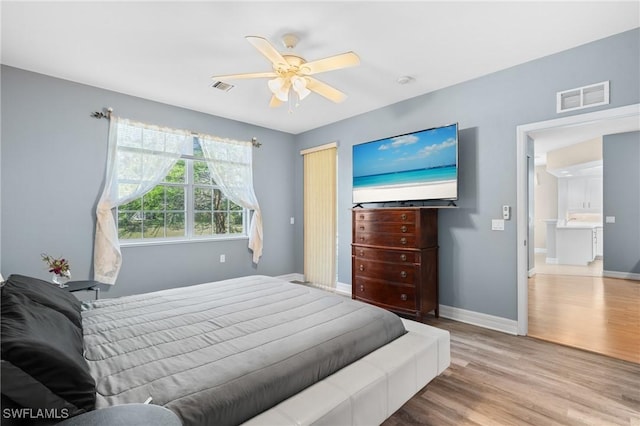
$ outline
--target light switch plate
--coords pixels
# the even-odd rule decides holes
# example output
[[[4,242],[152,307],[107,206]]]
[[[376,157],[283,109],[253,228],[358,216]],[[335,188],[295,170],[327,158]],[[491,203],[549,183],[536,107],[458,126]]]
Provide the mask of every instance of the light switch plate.
[[[615,216],[606,216],[605,221],[607,223],[615,223]]]
[[[507,205],[503,205],[502,208],[503,215],[503,219],[508,220],[510,219],[510,207]]]
[[[501,231],[505,230],[504,229],[504,223],[505,223],[503,219],[493,219],[492,222],[492,230]]]

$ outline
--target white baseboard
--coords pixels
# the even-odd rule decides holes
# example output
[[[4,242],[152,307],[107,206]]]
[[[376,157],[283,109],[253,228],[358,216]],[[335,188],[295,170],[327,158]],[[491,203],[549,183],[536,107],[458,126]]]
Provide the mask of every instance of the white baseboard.
[[[529,268],[528,274],[528,278],[530,278],[536,275],[536,270],[535,268],[531,268],[530,270]]]
[[[352,288],[351,284],[342,283],[337,281],[336,286],[336,293],[337,293],[351,297],[352,293]]]
[[[350,284],[338,282],[336,284],[335,292],[342,295],[348,296],[350,297],[352,292],[352,288]],[[304,274],[298,273],[291,273],[289,274],[282,275],[275,277],[283,280],[291,282],[292,281],[297,281],[304,282],[305,280]]]
[[[534,253],[539,254],[543,254],[547,253],[547,248],[534,248]]]
[[[296,273],[289,273],[291,274],[287,274],[274,277],[277,278],[281,279],[285,281],[300,281],[304,282],[304,274]]]
[[[549,258],[547,257],[545,261],[546,264],[559,264],[558,259],[556,258]]]
[[[640,274],[636,273],[623,272],[613,271],[608,271],[604,270],[603,273],[603,277],[615,278],[631,280],[636,280],[640,281]]]
[[[481,327],[498,331],[514,335],[518,334],[517,321],[495,316],[443,305],[440,305],[439,310],[440,316],[450,319],[474,325]]]

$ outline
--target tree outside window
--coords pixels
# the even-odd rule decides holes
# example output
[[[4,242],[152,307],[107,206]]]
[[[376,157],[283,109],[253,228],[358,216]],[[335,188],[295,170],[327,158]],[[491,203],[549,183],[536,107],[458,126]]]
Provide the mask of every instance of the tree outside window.
[[[130,241],[185,240],[231,236],[246,236],[247,210],[227,199],[211,177],[198,140],[194,137],[192,153],[183,156],[172,168],[161,183],[139,198],[118,207],[117,212],[118,234],[120,240]],[[120,180],[119,185],[127,185],[126,180]]]

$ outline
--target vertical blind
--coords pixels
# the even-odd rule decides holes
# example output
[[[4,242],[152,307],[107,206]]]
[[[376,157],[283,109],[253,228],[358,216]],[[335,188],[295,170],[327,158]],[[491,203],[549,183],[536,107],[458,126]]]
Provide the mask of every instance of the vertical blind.
[[[326,148],[303,151],[304,171],[304,270],[305,280],[310,282],[317,286],[334,289],[336,285],[336,179],[336,156],[337,150],[335,144],[331,144]]]

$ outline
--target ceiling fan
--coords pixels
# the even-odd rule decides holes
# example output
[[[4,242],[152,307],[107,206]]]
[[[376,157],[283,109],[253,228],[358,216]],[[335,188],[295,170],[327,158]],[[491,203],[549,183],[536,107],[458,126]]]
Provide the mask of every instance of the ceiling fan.
[[[346,94],[311,76],[320,73],[354,66],[360,63],[359,57],[353,51],[309,62],[297,55],[289,53],[280,53],[266,38],[255,36],[244,37],[263,55],[272,63],[273,71],[213,76],[214,80],[236,79],[269,78],[268,86],[273,95],[270,102],[270,107],[276,107],[289,100],[290,89],[293,89],[299,101],[306,98],[310,93],[314,92],[336,103],[342,102],[346,98]],[[296,46],[298,39],[294,34],[286,34],[283,38],[284,45],[290,50]]]

